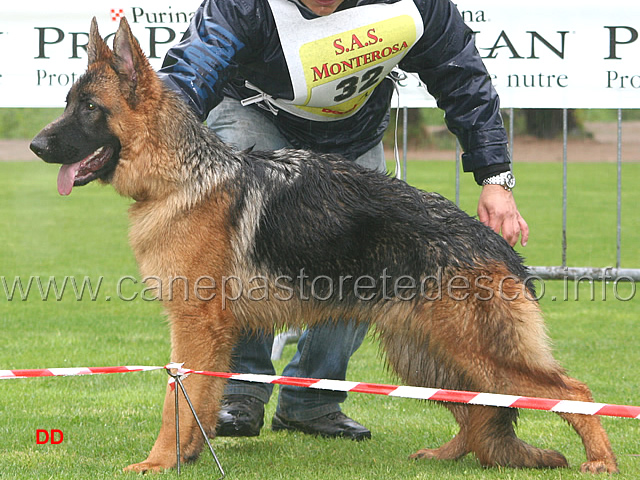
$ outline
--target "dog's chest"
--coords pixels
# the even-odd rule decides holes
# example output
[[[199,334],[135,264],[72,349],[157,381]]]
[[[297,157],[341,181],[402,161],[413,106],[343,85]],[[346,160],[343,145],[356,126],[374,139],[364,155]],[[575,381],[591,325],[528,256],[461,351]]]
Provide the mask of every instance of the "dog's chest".
[[[187,209],[178,210],[167,208],[165,204],[133,205],[130,210],[131,225],[129,235],[129,240],[137,261],[141,275],[145,277],[156,277],[162,281],[171,281],[178,277],[187,279],[194,282],[202,276],[222,275],[227,267],[226,262],[231,257],[228,236],[228,223],[220,212],[225,210],[212,205],[204,204]]]

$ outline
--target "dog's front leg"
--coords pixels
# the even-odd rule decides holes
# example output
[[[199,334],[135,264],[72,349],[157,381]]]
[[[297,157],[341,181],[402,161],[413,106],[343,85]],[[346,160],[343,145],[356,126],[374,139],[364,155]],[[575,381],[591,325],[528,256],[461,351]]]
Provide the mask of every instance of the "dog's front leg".
[[[227,371],[233,343],[230,324],[219,316],[215,322],[207,322],[203,324],[172,322],[172,361],[185,362],[184,367],[195,370]],[[174,391],[168,385],[165,397],[162,418],[162,425],[157,439],[148,457],[145,461],[127,466],[124,470],[138,472],[159,472],[176,466],[175,407]],[[214,434],[220,402],[225,380],[194,374],[182,380],[198,416],[206,432],[210,435]],[[203,449],[204,439],[184,397],[180,393],[179,398],[180,439],[181,461],[195,460]]]

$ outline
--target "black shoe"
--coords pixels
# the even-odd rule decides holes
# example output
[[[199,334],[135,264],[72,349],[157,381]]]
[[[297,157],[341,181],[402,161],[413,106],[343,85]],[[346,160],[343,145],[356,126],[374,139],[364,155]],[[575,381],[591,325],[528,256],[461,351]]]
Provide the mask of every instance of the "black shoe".
[[[292,431],[299,431],[307,434],[318,435],[325,437],[342,437],[358,441],[371,438],[371,432],[365,427],[345,415],[341,412],[335,412],[318,418],[306,421],[295,421],[286,419],[276,413],[273,418],[272,423],[272,430],[275,431],[287,430]]]
[[[264,423],[264,403],[258,399],[254,397],[246,395],[229,395],[224,398],[218,416],[218,420],[216,430],[216,436],[239,437],[245,437],[258,436]]]

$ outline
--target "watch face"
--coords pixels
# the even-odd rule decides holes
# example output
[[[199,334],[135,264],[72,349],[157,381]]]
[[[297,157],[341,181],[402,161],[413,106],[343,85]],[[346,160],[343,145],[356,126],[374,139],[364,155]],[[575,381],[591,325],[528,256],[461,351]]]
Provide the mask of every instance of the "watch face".
[[[507,172],[505,176],[505,186],[509,188],[510,189],[514,188],[516,183],[515,178],[511,172]]]

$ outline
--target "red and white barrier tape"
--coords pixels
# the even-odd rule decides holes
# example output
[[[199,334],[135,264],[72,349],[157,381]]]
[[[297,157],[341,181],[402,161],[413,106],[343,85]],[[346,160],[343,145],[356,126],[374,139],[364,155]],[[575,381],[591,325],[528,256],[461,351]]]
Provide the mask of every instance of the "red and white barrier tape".
[[[376,394],[397,397],[490,406],[529,409],[567,413],[619,417],[640,419],[640,407],[634,406],[563,400],[509,395],[428,388],[423,387],[401,386],[336,380],[303,378],[272,375],[240,374],[192,370],[183,368],[182,364],[172,363],[165,366],[131,366],[109,367],[57,368],[26,370],[0,370],[0,379],[82,375],[132,372],[165,369],[175,370],[183,377],[194,374],[258,383],[267,383],[311,388],[315,389]]]
[[[0,370],[0,379],[24,378],[66,376],[89,375],[98,374],[123,373],[164,369],[166,367],[154,366],[117,366],[115,367],[91,367],[69,368],[26,369],[20,370]]]

